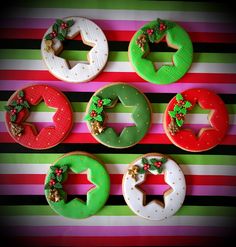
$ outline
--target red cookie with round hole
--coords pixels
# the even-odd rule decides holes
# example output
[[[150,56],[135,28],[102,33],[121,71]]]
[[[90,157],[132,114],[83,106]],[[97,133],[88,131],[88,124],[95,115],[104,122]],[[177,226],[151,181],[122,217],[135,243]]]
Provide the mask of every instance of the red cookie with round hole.
[[[6,126],[10,134],[15,141],[23,146],[33,149],[47,149],[53,147],[62,142],[64,138],[68,135],[72,127],[73,123],[73,114],[72,109],[70,103],[64,94],[58,90],[49,86],[45,85],[32,85],[17,91],[12,95],[5,106],[6,112],[5,116]],[[52,118],[52,125],[45,127],[38,132],[36,126],[32,123],[26,121],[30,115],[30,110],[31,106],[36,106],[43,100],[47,106],[56,110]]]
[[[190,89],[181,93],[183,99],[179,101],[177,100],[177,96],[172,99],[169,103],[165,111],[163,124],[166,133],[171,142],[180,148],[188,151],[195,152],[199,152],[208,150],[214,147],[220,143],[224,137],[227,131],[229,123],[229,118],[227,110],[225,105],[221,98],[213,92],[209,90],[205,89]],[[171,117],[170,112],[174,112],[175,106],[179,106],[184,105],[187,101],[191,103],[187,110],[186,114],[189,114],[192,109],[198,104],[202,109],[209,110],[208,119],[210,127],[200,129],[198,135],[196,136],[192,129],[186,128],[184,123],[180,128],[176,122],[178,117],[179,121],[182,118],[184,122],[185,114],[177,114],[177,117]],[[182,107],[177,107],[177,111]]]

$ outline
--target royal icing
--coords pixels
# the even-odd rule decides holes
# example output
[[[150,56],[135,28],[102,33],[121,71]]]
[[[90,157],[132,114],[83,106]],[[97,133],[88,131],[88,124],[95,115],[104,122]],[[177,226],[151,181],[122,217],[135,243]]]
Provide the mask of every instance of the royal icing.
[[[43,59],[47,66],[49,70],[53,75],[59,79],[64,81],[77,83],[91,80],[97,76],[101,72],[107,61],[108,57],[108,45],[107,40],[102,30],[93,22],[85,18],[79,17],[68,17],[61,20],[57,20],[53,25],[49,27],[44,36],[41,45],[41,51]],[[63,48],[63,41],[66,39],[72,39],[76,37],[80,32],[82,39],[84,43],[91,46],[91,49],[88,54],[88,64],[86,63],[78,62],[75,66],[71,68],[68,61],[58,56]]]
[[[151,122],[151,108],[149,103],[147,99],[144,94],[139,91],[135,88],[127,84],[123,83],[117,83],[105,87],[97,91],[92,97],[88,104],[86,113],[87,117],[86,118],[88,127],[95,138],[101,143],[107,146],[114,148],[126,148],[134,145],[140,141],[144,137],[148,130],[150,126]],[[119,135],[118,135],[113,128],[109,127],[109,123],[107,121],[108,116],[106,113],[106,108],[110,108],[115,106],[118,99],[126,107],[133,107],[132,118],[135,126],[131,126],[125,127]],[[107,102],[109,102],[108,105],[104,105],[102,109],[98,105],[98,100],[104,100]],[[95,112],[96,118],[94,119],[91,114],[94,114]],[[96,124],[95,128],[94,132],[94,125]],[[99,115],[99,119],[95,119],[98,117]],[[98,131],[95,129],[101,129]],[[97,109],[99,112],[98,114]]]
[[[58,159],[50,168],[45,180],[45,195],[50,206],[56,213],[65,217],[72,218],[85,218],[93,215],[97,213],[104,205],[109,195],[110,185],[110,181],[109,176],[107,172],[101,163],[94,157],[91,154],[79,152],[73,152],[65,155]],[[69,175],[69,171],[77,174],[82,172],[87,171],[88,175],[87,176],[88,180],[95,186],[87,192],[87,201],[85,202],[79,199],[80,198],[75,198],[71,201],[67,201],[67,194],[63,187],[63,184],[67,179]]]
[[[164,116],[164,120],[163,122],[165,131],[172,143],[181,148],[188,151],[197,152],[209,150],[221,142],[226,133],[228,128],[229,120],[228,113],[224,103],[221,98],[211,91],[206,89],[189,89],[180,94],[179,94],[170,101],[165,111]],[[185,127],[184,123],[185,115],[192,112],[191,111],[197,103],[203,109],[210,110],[208,117],[210,128],[202,128],[199,132],[196,136],[191,129]],[[179,114],[182,112],[182,115]]]
[[[29,86],[21,90],[15,92],[10,98],[5,108],[6,112],[5,117],[6,126],[9,133],[15,141],[24,146],[28,148],[35,149],[47,149],[57,145],[68,135],[72,127],[73,123],[73,114],[72,109],[70,103],[63,93],[54,88],[50,87],[46,85],[32,85],[34,86]],[[27,120],[30,115],[30,110],[31,106],[35,106],[39,104],[43,100],[47,106],[52,108],[56,111],[53,117],[53,121],[51,126],[45,127],[38,132],[33,123],[29,123]]]
[[[167,218],[175,214],[181,207],[183,203],[185,197],[186,191],[186,186],[184,174],[174,160],[157,153],[149,153],[142,156],[133,162],[130,166],[128,170],[124,175],[123,180],[123,194],[126,202],[132,211],[136,214],[144,218],[151,220],[162,220]],[[164,193],[164,206],[159,200],[154,200],[149,203],[145,206],[145,195],[143,191],[138,186],[145,182],[146,178],[146,174],[150,172],[158,177],[158,174],[164,174],[164,180],[171,188]],[[132,170],[136,170],[133,174]],[[135,176],[133,175],[135,172]]]
[[[176,23],[165,20],[156,19],[157,20],[150,22],[142,27],[141,29],[136,32],[130,42],[128,51],[129,55],[129,59],[138,75],[147,81],[152,83],[159,84],[167,84],[172,83],[178,80],[187,72],[191,65],[193,57],[193,50],[192,43],[186,31]],[[156,70],[156,68],[152,61],[146,58],[150,51],[149,42],[154,43],[159,43],[165,37],[167,44],[171,47],[177,49],[173,56],[172,61],[172,65],[164,65]]]

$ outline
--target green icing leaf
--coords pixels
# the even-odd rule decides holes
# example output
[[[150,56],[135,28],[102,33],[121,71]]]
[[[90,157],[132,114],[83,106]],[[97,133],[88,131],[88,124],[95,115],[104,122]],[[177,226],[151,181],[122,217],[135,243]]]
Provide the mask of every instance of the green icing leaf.
[[[64,21],[60,19],[56,19],[56,24],[60,26]]]
[[[63,29],[62,28],[61,33],[64,37],[65,39],[67,34],[67,29]]]
[[[174,111],[177,112],[181,109],[181,107],[177,105],[174,106]]]
[[[142,164],[148,164],[149,163],[147,159],[143,157],[142,160]]]
[[[179,127],[181,127],[183,125],[184,121],[182,119],[178,120],[176,117],[176,122]]]
[[[140,168],[138,172],[141,174],[144,174],[146,171],[142,168]]]
[[[50,34],[47,34],[45,37],[46,40],[52,40],[53,39]]]
[[[163,157],[162,156],[161,161],[162,163],[166,163],[167,162],[167,158]]]
[[[103,120],[102,116],[101,115],[97,115],[94,119],[100,122],[104,121]]]
[[[11,112],[12,107],[10,106],[4,106],[4,109],[9,112],[10,110]]]
[[[99,100],[101,99],[97,96],[93,96],[92,98],[92,102],[95,103],[97,103],[98,99]]]
[[[24,97],[24,93],[21,89],[21,91],[19,91],[18,96],[20,97]]]
[[[96,111],[98,114],[102,113],[103,109],[103,107],[97,107]]]
[[[63,173],[67,171],[68,170],[68,166],[64,166],[60,169],[62,169]]]
[[[56,23],[54,23],[52,28],[54,32],[58,33],[59,29],[59,25]]]
[[[60,183],[56,183],[54,186],[55,188],[60,189],[62,188],[62,185]]]
[[[58,182],[61,182],[62,180],[62,175],[60,173],[60,175],[56,177]]]
[[[56,177],[54,173],[51,173],[50,175],[50,179],[55,179]]]
[[[152,43],[154,43],[156,39],[155,35],[153,33],[152,35],[148,35],[149,41]]]
[[[154,165],[154,163],[158,161],[157,159],[153,158],[151,159],[150,160],[151,164]]]
[[[155,166],[151,164],[149,168],[149,170],[156,170],[157,169],[156,166]]]
[[[92,110],[97,111],[97,107],[98,108],[94,103],[90,106],[90,110]]]
[[[187,108],[191,107],[193,105],[188,101],[186,101],[184,107]]]
[[[92,118],[89,114],[85,116],[84,120],[89,121],[93,120],[92,119]]]
[[[15,116],[17,115],[10,115],[10,120],[11,122],[15,122],[17,117]]]
[[[14,99],[11,103],[11,106],[16,106],[17,105],[17,101],[15,100]]]
[[[50,166],[50,171],[51,169],[54,173],[56,169],[59,169],[55,166]]]
[[[23,103],[24,107],[29,108],[30,108],[30,107],[27,101],[25,100]]]
[[[174,111],[168,111],[168,114],[173,118],[177,117],[176,116],[176,112]]]
[[[183,100],[183,97],[179,92],[176,96],[176,100],[178,101]]]
[[[20,112],[23,108],[23,106],[22,105],[18,105],[16,107],[15,105],[15,109],[18,111],[16,112]]]
[[[103,101],[103,105],[109,105],[111,103],[111,99],[108,99],[106,98],[101,101]]]
[[[187,112],[187,109],[185,108],[181,108],[179,112],[180,113],[184,114],[185,116]]]
[[[44,189],[46,190],[51,188],[48,182],[46,185],[45,183]]]
[[[66,22],[69,28],[70,27],[74,24],[74,21],[75,20],[71,19]]]
[[[60,32],[57,36],[58,40],[63,41],[64,41],[65,38]]]
[[[160,167],[158,168],[157,169],[158,173],[161,174],[163,170],[163,169],[164,168]]]

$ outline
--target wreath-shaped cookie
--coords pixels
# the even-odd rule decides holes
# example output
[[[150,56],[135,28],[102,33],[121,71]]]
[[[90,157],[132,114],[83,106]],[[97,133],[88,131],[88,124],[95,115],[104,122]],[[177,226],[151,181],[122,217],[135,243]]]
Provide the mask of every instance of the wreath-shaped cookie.
[[[187,72],[191,65],[193,57],[193,48],[192,43],[186,31],[181,27],[177,24],[173,22],[165,20],[158,19],[150,22],[136,32],[130,42],[128,51],[130,62],[132,63],[133,67],[140,77],[149,82],[157,84],[167,84],[172,83],[178,80]],[[152,61],[148,60],[146,57],[150,52],[149,43],[158,43],[165,37],[168,46],[177,49],[173,56],[172,61],[172,65],[164,65],[157,69],[156,68]]]
[[[109,195],[110,185],[110,181],[109,176],[103,165],[96,158],[90,154],[82,152],[72,152],[63,156],[56,161],[50,168],[45,180],[45,194],[48,202],[51,208],[57,213],[65,217],[74,218],[85,218],[93,215],[99,211],[104,205]],[[93,183],[95,186],[87,192],[87,201],[85,202],[77,198],[72,199],[74,200],[67,201],[67,194],[63,187],[63,183],[66,181],[68,176],[71,171],[77,174],[85,171],[89,172],[87,176],[89,181]]]
[[[102,88],[97,91],[92,97],[88,104],[86,112],[86,118],[88,127],[95,138],[101,143],[109,147],[116,148],[126,148],[134,145],[140,141],[144,137],[148,130],[150,126],[151,122],[151,109],[150,104],[144,94],[132,86],[124,83],[116,83]],[[133,107],[132,118],[133,122],[133,126],[129,126],[124,128],[120,134],[117,134],[115,130],[109,126],[109,118],[106,109],[114,107],[118,100],[126,107]]]
[[[165,111],[164,116],[164,120],[163,122],[165,131],[172,143],[181,148],[188,151],[197,152],[205,151],[210,149],[214,147],[220,143],[225,135],[227,131],[229,122],[229,118],[227,110],[224,103],[221,98],[211,91],[206,89],[200,89],[190,89],[176,95],[169,103]],[[202,128],[196,136],[191,129],[185,127],[184,123],[185,123],[186,114],[189,114],[197,103],[203,109],[210,110],[208,117],[210,127],[206,128]]]
[[[73,114],[72,109],[70,103],[64,94],[58,90],[49,86],[45,85],[32,85],[17,91],[11,96],[7,103],[5,107],[6,112],[5,117],[5,121],[7,129],[12,138],[17,142],[22,145],[28,148],[35,149],[47,149],[57,145],[64,140],[64,139],[69,133],[72,127],[73,123]],[[53,121],[51,126],[45,127],[38,131],[34,124],[27,120],[31,113],[31,107],[37,105],[43,100],[47,106],[56,110],[55,114],[53,116]]]
[[[139,157],[135,161],[131,163],[128,170],[124,175],[122,184],[123,194],[126,202],[132,211],[136,214],[144,218],[151,220],[162,220],[167,218],[175,214],[181,207],[183,203],[185,197],[186,191],[186,185],[184,175],[180,168],[175,161],[168,157],[161,154],[155,153],[149,153]],[[154,200],[147,204],[146,203],[146,193],[142,191],[139,186],[146,181],[146,176],[149,172],[157,176],[160,174],[164,174],[164,180],[171,188],[164,192],[164,204],[158,200]]]
[[[108,45],[107,40],[102,30],[93,22],[85,18],[79,17],[69,17],[61,19],[57,19],[55,23],[47,30],[43,38],[41,45],[41,51],[43,59],[50,72],[56,77],[61,80],[74,83],[83,82],[91,80],[97,76],[102,70],[106,64],[108,57]],[[74,39],[80,32],[82,41],[86,44],[92,47],[87,56],[89,63],[79,62],[72,68],[68,61],[58,56],[63,49],[63,44],[64,40],[69,39]]]

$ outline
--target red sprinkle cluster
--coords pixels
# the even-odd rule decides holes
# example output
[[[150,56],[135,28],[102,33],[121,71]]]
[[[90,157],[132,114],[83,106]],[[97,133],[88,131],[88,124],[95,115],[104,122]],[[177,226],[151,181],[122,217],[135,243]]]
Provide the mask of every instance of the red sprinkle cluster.
[[[143,165],[143,169],[146,170],[148,170],[150,167],[150,165],[146,163]]]
[[[103,106],[103,102],[100,98],[97,102],[98,107],[102,107]]]
[[[57,32],[55,31],[54,30],[51,34],[50,32],[50,36],[53,38],[55,38],[57,36]]]
[[[159,30],[162,31],[166,29],[166,25],[164,23],[160,23]]]
[[[147,33],[148,35],[152,35],[154,31],[153,29],[147,29]]]
[[[161,161],[157,161],[159,162],[155,162],[154,165],[159,168],[161,167],[162,163]]]
[[[176,118],[179,120],[184,119],[184,116],[181,112],[180,114],[176,114]]]
[[[68,28],[68,27],[67,23],[63,22],[62,22],[60,26],[63,30],[64,29]]]
[[[54,179],[51,179],[49,183],[50,186],[54,186],[56,183]]]
[[[90,114],[90,116],[94,118],[95,116],[96,118],[97,114],[95,110],[92,110]]]

